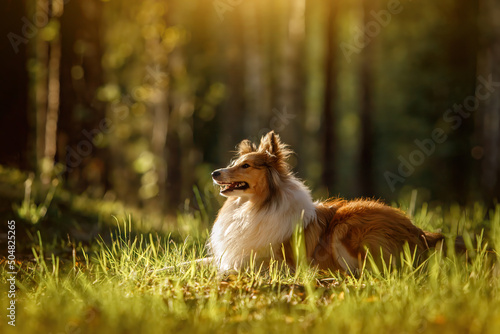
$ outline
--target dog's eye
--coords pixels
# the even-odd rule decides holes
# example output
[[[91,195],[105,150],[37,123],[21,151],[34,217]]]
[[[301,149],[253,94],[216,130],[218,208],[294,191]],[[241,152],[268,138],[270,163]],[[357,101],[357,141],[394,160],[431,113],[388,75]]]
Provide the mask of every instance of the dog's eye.
[[[245,169],[250,167],[250,165],[248,164],[244,164],[240,167]]]

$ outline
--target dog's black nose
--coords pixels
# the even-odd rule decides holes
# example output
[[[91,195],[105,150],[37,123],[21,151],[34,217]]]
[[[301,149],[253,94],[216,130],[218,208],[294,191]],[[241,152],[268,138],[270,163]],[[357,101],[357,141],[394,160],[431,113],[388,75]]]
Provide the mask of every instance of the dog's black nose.
[[[216,171],[213,171],[211,175],[213,176],[211,177],[216,177],[220,176],[221,172],[218,170],[214,170]]]

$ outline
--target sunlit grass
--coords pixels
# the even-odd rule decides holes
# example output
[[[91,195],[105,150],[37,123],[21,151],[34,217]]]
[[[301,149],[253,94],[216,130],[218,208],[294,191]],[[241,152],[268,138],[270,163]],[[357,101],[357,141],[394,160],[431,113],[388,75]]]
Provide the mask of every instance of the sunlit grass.
[[[316,270],[300,265],[295,272],[277,261],[266,269],[254,263],[244,272],[221,275],[212,266],[176,265],[205,256],[206,232],[177,243],[170,237],[133,233],[131,218],[119,221],[110,241],[96,240],[94,250],[74,249],[72,259],[61,259],[54,255],[45,254],[41,236],[33,252],[33,261],[20,263],[17,285],[16,328],[10,327],[5,319],[0,326],[1,333],[108,333],[231,332],[306,332],[403,333],[431,332],[438,333],[500,333],[500,283],[497,265],[500,236],[500,207],[481,220],[469,214],[463,219],[472,237],[474,227],[488,226],[487,234],[476,233],[474,249],[469,249],[468,259],[439,251],[431,254],[428,260],[419,263],[408,249],[401,255],[401,268],[395,270],[389,266],[364,270],[356,275],[344,275]],[[425,206],[415,210],[415,222],[432,229],[433,217],[463,216],[461,212],[450,211],[443,215],[439,210],[431,212]],[[183,223],[202,224],[192,216],[184,217]],[[296,234],[296,251],[300,254],[300,234]],[[2,297],[1,308],[6,310],[8,299]],[[0,274],[3,280],[7,277],[5,263]],[[175,266],[172,270],[159,270],[168,266]],[[375,261],[367,258],[367,267]]]

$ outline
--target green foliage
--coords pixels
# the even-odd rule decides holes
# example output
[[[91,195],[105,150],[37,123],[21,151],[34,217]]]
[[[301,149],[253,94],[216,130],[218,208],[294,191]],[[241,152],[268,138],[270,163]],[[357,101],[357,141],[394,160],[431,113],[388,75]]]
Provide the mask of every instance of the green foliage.
[[[39,233],[33,261],[19,262],[17,281],[17,322],[15,329],[2,322],[0,326],[2,333],[76,332],[87,333],[139,332],[144,333],[187,332],[246,332],[309,332],[328,333],[343,332],[368,333],[409,332],[450,333],[497,333],[500,329],[500,277],[497,266],[500,242],[500,206],[489,214],[490,234],[478,234],[476,247],[470,250],[467,259],[437,251],[421,264],[415,266],[415,255],[407,247],[401,257],[401,267],[395,271],[390,265],[376,269],[374,259],[368,258],[366,267],[372,267],[354,276],[320,271],[302,266],[294,273],[282,263],[272,262],[268,268],[258,267],[253,263],[243,272],[221,275],[213,266],[198,266],[193,262],[186,266],[175,266],[182,262],[194,260],[205,256],[204,246],[206,235],[175,242],[173,236],[134,233],[132,219],[116,220],[117,226],[109,241],[98,240],[90,253],[82,247],[74,247],[70,257],[58,257],[48,252]],[[432,224],[428,216],[438,217],[442,214],[425,206],[415,210],[417,224]],[[295,237],[297,252],[300,252],[301,234],[297,230]],[[1,264],[0,279],[7,278],[6,263]],[[465,226],[478,227],[467,217]],[[8,298],[2,298],[1,308],[6,309]],[[182,223],[200,224],[193,218]],[[173,270],[159,270],[172,265]]]
[[[37,224],[42,219],[46,216],[49,207],[54,197],[57,187],[59,183],[57,179],[54,179],[51,183],[50,187],[45,196],[45,199],[41,203],[37,205],[32,198],[32,187],[33,183],[34,175],[31,173],[24,183],[25,187],[25,193],[23,201],[20,207],[14,203],[14,209],[18,216],[23,219],[33,224]]]

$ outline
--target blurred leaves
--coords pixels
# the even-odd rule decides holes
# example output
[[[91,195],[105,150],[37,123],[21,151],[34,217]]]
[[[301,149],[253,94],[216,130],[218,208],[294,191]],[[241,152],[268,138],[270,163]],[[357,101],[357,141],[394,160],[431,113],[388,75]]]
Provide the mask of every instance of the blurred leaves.
[[[60,24],[59,20],[55,19],[53,19],[49,21],[49,22],[46,26],[42,28],[40,32],[41,36],[45,41],[49,42],[55,40],[58,36],[59,38],[60,30]]]
[[[107,102],[115,101],[121,97],[120,91],[119,87],[115,84],[108,84],[98,89],[97,94],[97,98],[102,101]]]
[[[327,47],[327,1],[226,1],[227,9],[221,17],[212,1],[191,2],[187,1],[75,0],[64,4],[64,12],[53,15],[30,42],[26,63],[29,76],[23,88],[46,82],[47,66],[36,43],[61,41],[61,118],[57,130],[57,155],[53,161],[34,161],[33,147],[43,146],[44,112],[35,114],[35,106],[43,105],[45,97],[40,93],[29,92],[30,108],[21,118],[15,108],[8,112],[39,136],[39,145],[31,141],[19,149],[33,166],[47,170],[55,163],[67,164],[69,152],[77,152],[91,143],[91,154],[79,154],[77,164],[63,173],[66,186],[75,192],[95,196],[111,193],[126,203],[150,210],[182,211],[186,199],[194,203],[193,184],[203,191],[211,188],[210,171],[228,164],[233,147],[243,138],[256,138],[271,128],[276,129],[297,154],[293,159],[294,169],[320,197],[335,196],[355,197],[361,194],[360,175],[371,175],[374,185],[371,195],[394,201],[417,189],[422,200],[458,201],[462,203],[482,197],[489,201],[495,196],[484,195],[486,162],[496,158],[494,136],[486,135],[482,110],[478,110],[455,132],[443,118],[443,112],[474,92],[480,49],[477,43],[482,31],[489,31],[487,20],[481,20],[477,32],[477,18],[485,15],[474,11],[474,3],[439,2],[407,3],[383,25],[374,18],[370,24],[380,26],[376,36],[370,36],[370,46],[346,58],[338,45],[355,41],[363,27],[363,6],[370,4],[376,13],[387,9],[388,2],[372,3],[365,1],[339,2],[331,25],[336,37],[330,54],[337,74],[332,77],[338,91],[332,102],[336,112],[331,124],[335,129],[333,138],[326,138],[323,112]],[[407,158],[416,148],[415,141],[427,138],[434,128],[442,128],[449,138],[392,192],[383,173],[397,170],[400,156]],[[371,53],[369,84],[373,98],[371,125],[366,129],[361,110],[365,86],[360,78],[365,49]],[[372,167],[361,164],[362,135],[371,131],[373,137],[368,146],[373,160]],[[335,181],[326,186],[321,178],[329,158],[334,161]],[[322,148],[329,143],[336,147],[336,159],[322,155]],[[294,117],[276,122],[276,111],[286,110]],[[28,6],[20,17],[32,18],[35,9]]]
[[[136,172],[143,174],[145,173],[154,167],[154,162],[155,158],[153,154],[150,152],[142,152],[139,156],[134,162],[133,166]]]

